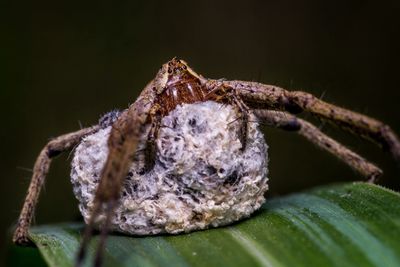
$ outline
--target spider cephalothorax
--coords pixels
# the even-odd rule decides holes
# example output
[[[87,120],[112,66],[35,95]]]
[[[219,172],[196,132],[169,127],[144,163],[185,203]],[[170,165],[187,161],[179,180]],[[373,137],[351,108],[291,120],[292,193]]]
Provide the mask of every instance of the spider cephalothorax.
[[[168,63],[168,69],[166,73],[165,83],[160,92],[158,92],[156,103],[160,107],[159,111],[163,117],[176,108],[176,106],[185,103],[192,103],[202,101],[204,101],[207,95],[207,90],[201,83],[199,77],[195,73],[190,71],[186,65],[187,64],[174,59]]]
[[[99,173],[100,178],[96,189],[77,261],[79,266],[85,254],[88,242],[93,234],[93,228],[102,217],[101,236],[95,260],[99,265],[108,229],[113,225],[112,218],[118,208],[121,192],[137,151],[144,151],[145,171],[141,174],[150,173],[155,166],[156,145],[160,132],[161,121],[183,104],[195,103],[200,105],[209,101],[217,102],[223,106],[230,105],[235,107],[241,124],[232,130],[240,140],[241,149],[239,153],[246,154],[250,125],[249,114],[255,114],[258,119],[266,125],[296,132],[326,151],[330,152],[372,182],[383,173],[380,169],[360,156],[321,132],[318,128],[307,122],[292,115],[301,112],[306,112],[361,137],[371,140],[388,149],[396,160],[400,160],[400,143],[395,133],[384,123],[366,116],[325,102],[308,93],[300,91],[289,91],[276,86],[252,82],[207,79],[193,71],[184,61],[175,58],[162,66],[154,79],[143,90],[135,102],[125,111],[106,118],[98,125],[60,136],[51,141],[43,148],[36,161],[26,199],[20,215],[13,239],[18,244],[29,244],[28,229],[32,220],[39,195],[51,162],[51,158],[78,145],[83,138],[108,129],[107,146],[108,153]],[[228,223],[238,217],[221,217],[222,224]],[[209,149],[209,154],[218,153],[227,153],[227,151]],[[237,174],[233,172],[229,181],[237,181]],[[191,230],[201,228],[191,227],[190,223],[183,228]],[[214,169],[209,168],[211,174]]]
[[[162,116],[166,116],[170,111],[174,110],[176,106],[184,103],[188,104],[198,102],[202,102],[210,100],[218,102],[229,102],[231,105],[233,101],[232,99],[233,95],[228,93],[228,88],[221,87],[210,90],[210,88],[205,85],[205,79],[203,78],[189,67],[185,61],[174,58],[162,67],[159,75],[161,79],[156,88],[157,94],[155,104]]]

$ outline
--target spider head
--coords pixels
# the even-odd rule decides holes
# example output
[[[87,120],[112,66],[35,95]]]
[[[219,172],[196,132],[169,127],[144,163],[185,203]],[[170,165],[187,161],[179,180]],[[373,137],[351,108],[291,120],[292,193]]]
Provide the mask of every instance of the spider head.
[[[162,93],[165,88],[169,85],[175,83],[184,82],[190,80],[197,79],[201,80],[203,78],[190,68],[187,63],[183,60],[174,57],[169,61],[167,63],[163,64],[157,76],[156,82],[157,80],[156,88],[158,94]]]

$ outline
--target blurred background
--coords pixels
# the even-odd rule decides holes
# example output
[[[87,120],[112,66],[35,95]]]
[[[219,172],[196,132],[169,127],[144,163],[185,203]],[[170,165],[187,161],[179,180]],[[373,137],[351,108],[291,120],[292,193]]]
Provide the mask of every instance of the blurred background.
[[[159,67],[174,56],[185,59],[194,69],[206,77],[249,80],[278,85],[287,89],[308,91],[325,100],[377,118],[389,124],[396,132],[400,133],[399,101],[400,97],[399,73],[400,51],[400,5],[398,1],[254,1],[113,1],[98,1],[94,4],[84,1],[36,1],[29,4],[6,0],[1,2],[0,82],[1,118],[0,241],[2,258],[10,237],[7,233],[16,221],[29,183],[32,167],[37,155],[49,138],[97,123],[100,115],[114,108],[124,109],[133,102],[146,83],[153,78]],[[295,134],[265,128],[265,136],[270,146],[270,197],[295,192],[315,186],[344,181],[353,181],[363,179],[337,159],[321,151]],[[54,160],[36,214],[36,224],[76,220],[79,215],[69,179],[69,153]],[[389,188],[400,190],[399,171],[388,153],[382,152],[379,147],[324,124],[316,122],[323,130],[379,165],[386,172],[379,183]],[[311,119],[304,113],[303,118]]]

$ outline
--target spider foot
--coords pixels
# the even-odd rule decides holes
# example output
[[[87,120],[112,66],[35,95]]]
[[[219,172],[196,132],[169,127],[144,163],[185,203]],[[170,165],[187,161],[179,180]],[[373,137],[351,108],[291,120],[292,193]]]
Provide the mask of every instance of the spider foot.
[[[378,180],[383,173],[379,168],[378,170],[377,170],[369,175],[367,182],[368,183],[373,184],[377,183]]]
[[[32,246],[33,244],[33,242],[28,238],[28,234],[25,232],[17,229],[14,234],[13,239],[13,243],[14,243],[19,246]]]

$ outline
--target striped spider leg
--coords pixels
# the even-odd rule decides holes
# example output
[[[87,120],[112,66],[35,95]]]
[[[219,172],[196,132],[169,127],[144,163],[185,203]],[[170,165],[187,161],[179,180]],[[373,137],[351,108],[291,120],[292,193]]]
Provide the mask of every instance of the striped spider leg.
[[[395,160],[400,161],[400,141],[396,135],[389,126],[375,119],[366,116],[325,102],[306,92],[298,91],[289,91],[276,86],[263,84],[255,82],[238,81],[208,80],[206,86],[212,90],[216,90],[221,87],[234,89],[237,95],[251,108],[256,110],[256,113],[267,125],[294,130],[321,148],[334,154],[368,179],[368,181],[373,182],[382,174],[381,170],[358,155],[324,134],[312,124],[287,113],[296,114],[305,111],[321,119],[339,127],[356,135],[371,141],[390,151]],[[298,129],[292,129],[294,125]]]

